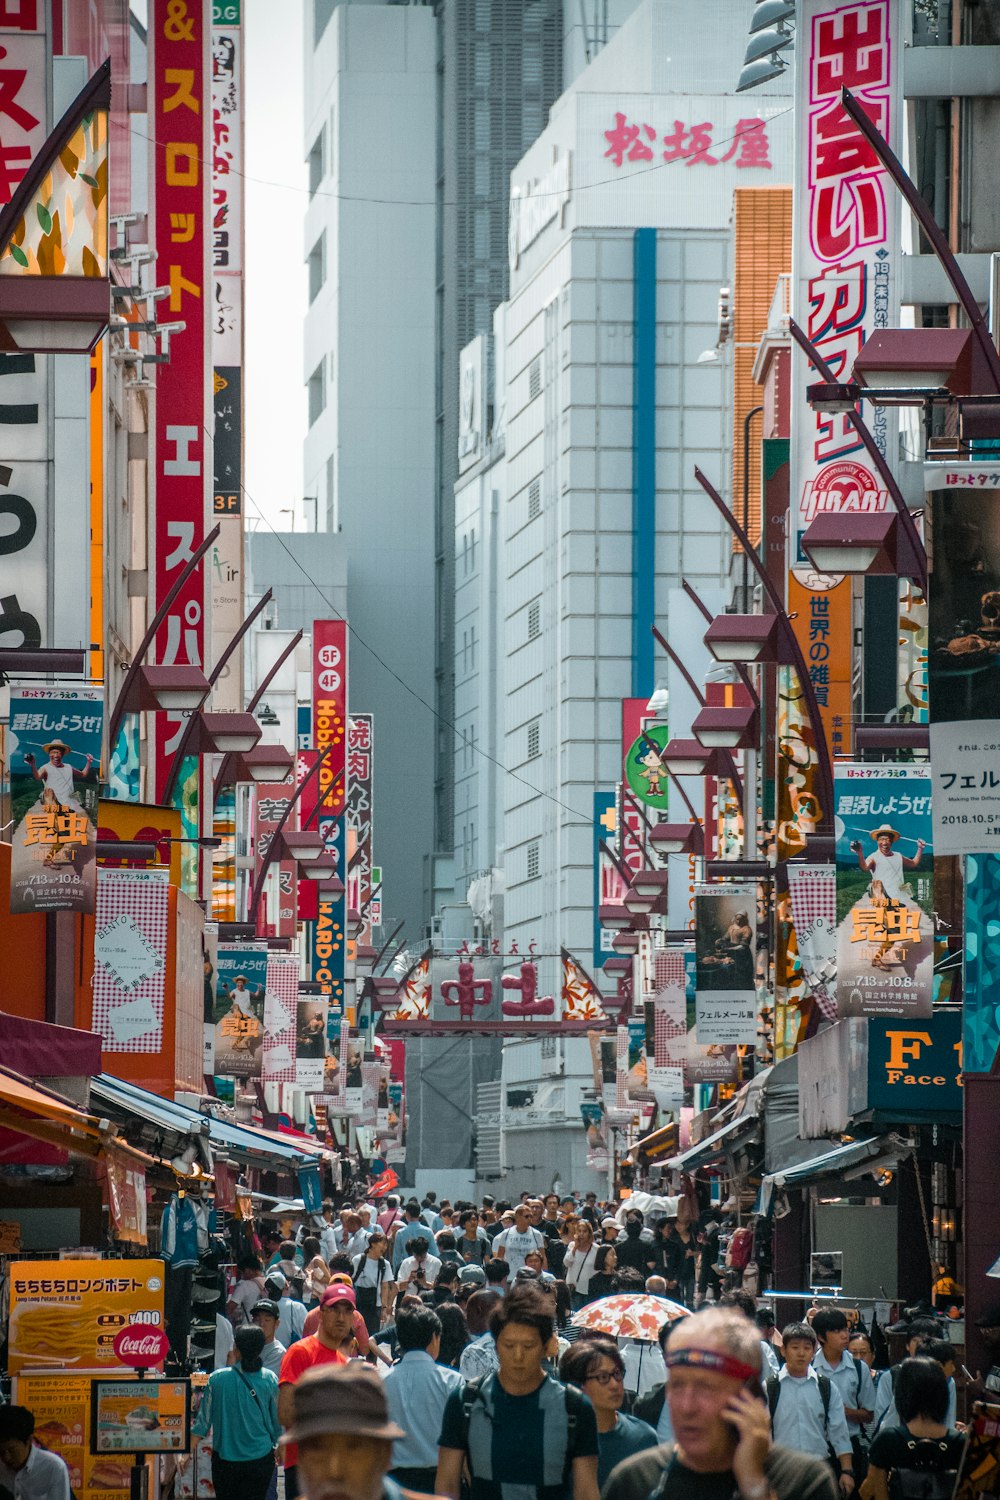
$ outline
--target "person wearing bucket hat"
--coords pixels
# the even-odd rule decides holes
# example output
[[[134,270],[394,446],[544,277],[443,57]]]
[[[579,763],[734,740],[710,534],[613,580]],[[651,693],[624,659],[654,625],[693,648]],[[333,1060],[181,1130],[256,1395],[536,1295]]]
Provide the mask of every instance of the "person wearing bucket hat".
[[[859,840],[851,841],[850,848],[855,853],[860,868],[871,875],[873,880],[880,880],[885,894],[891,901],[898,902],[906,898],[907,892],[904,887],[905,871],[918,868],[926,845],[923,839],[916,839],[916,855],[911,858],[895,851],[894,847],[901,834],[886,822],[870,831],[869,837],[875,841],[876,851],[866,856]]]
[[[297,1450],[297,1477],[306,1500],[398,1500],[403,1491],[387,1476],[392,1460],[392,1441],[407,1437],[403,1429],[391,1421],[381,1379],[367,1365],[352,1363],[344,1367],[307,1370],[295,1387],[291,1403],[290,1424],[282,1443]]]

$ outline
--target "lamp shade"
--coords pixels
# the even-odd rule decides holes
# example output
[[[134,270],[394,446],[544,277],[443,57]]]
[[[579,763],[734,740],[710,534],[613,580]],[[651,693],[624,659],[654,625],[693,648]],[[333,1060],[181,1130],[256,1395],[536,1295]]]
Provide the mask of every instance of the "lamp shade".
[[[640,937],[638,932],[629,930],[617,932],[613,937],[612,944],[617,953],[624,954],[633,954],[638,951],[640,944]]]
[[[722,614],[712,621],[704,637],[705,643],[716,660],[723,662],[743,662],[776,661],[777,654],[778,616],[771,614]]]
[[[872,392],[889,393],[893,391],[938,390],[949,387],[956,393],[969,393],[976,387],[972,384],[975,337],[971,329],[945,328],[895,328],[878,330],[867,339],[854,362],[854,377]]]
[[[313,881],[331,881],[336,877],[337,861],[332,855],[322,853],[317,857],[311,857],[299,862],[299,874]],[[343,893],[343,885],[337,876],[336,882],[340,889],[333,894],[339,895]]]
[[[270,744],[266,745],[258,744],[251,750],[242,754],[239,759],[237,779],[267,782],[281,782],[291,773],[293,764],[291,755],[282,745]]]
[[[692,730],[695,737],[704,747],[712,749],[748,749],[756,746],[758,739],[758,716],[755,708],[750,704],[727,707],[707,706],[701,709],[693,721]]]
[[[206,712],[201,715],[201,725],[205,737],[215,751],[220,754],[248,752],[260,741],[262,730],[254,715],[245,713]]]
[[[210,691],[208,680],[199,668],[187,666],[144,666],[139,671],[139,709],[170,712],[192,712],[200,709]]]
[[[706,774],[712,759],[712,753],[697,740],[692,739],[679,738],[668,742],[661,754],[661,760],[673,774],[697,776]]]
[[[631,880],[632,891],[655,898],[664,894],[667,888],[669,877],[667,869],[645,868],[634,873]]]
[[[685,824],[665,822],[656,825],[650,836],[651,841],[660,852],[666,854],[676,854],[685,853],[702,854],[704,847],[704,837],[701,825],[694,823]]]
[[[607,958],[602,965],[604,972],[610,977],[617,978],[631,973],[632,967],[632,959],[623,955],[615,955]]]
[[[897,517],[894,511],[876,512],[828,512],[817,515],[801,537],[803,550],[820,572],[827,574],[895,574],[897,570]]]
[[[624,899],[625,906],[629,913],[646,915],[652,912],[658,898],[657,893],[646,893],[633,887],[626,892]]]
[[[287,857],[303,863],[307,863],[319,859],[325,851],[325,840],[321,834],[312,830],[300,830],[290,829],[286,826],[282,831],[281,838]]]
[[[631,924],[631,913],[621,904],[601,904],[598,909],[598,918],[601,926],[611,930],[628,928]]]

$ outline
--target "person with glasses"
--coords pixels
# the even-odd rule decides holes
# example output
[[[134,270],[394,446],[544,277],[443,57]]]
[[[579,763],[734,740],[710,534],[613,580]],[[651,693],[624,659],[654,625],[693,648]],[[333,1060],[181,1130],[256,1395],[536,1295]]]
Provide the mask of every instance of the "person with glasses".
[[[657,1432],[648,1423],[621,1411],[625,1394],[625,1366],[620,1352],[611,1341],[579,1340],[562,1356],[558,1375],[564,1383],[578,1386],[590,1400],[596,1416],[599,1446],[598,1481],[601,1488],[616,1465],[634,1454],[658,1445]]]
[[[490,1245],[485,1233],[479,1228],[479,1216],[476,1210],[471,1208],[463,1211],[459,1218],[460,1234],[457,1239],[456,1244],[460,1260],[466,1264],[482,1266],[490,1253]]]

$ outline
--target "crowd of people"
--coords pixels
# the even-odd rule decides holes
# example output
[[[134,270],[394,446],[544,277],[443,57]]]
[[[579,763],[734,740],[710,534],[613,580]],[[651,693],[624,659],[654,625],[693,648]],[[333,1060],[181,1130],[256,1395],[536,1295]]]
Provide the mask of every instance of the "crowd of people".
[[[469,1500],[816,1500],[893,1500],[914,1495],[939,1500],[950,1495],[964,1440],[956,1426],[955,1353],[934,1316],[912,1320],[902,1361],[877,1374],[873,1339],[838,1307],[820,1306],[778,1332],[771,1311],[742,1289],[709,1291],[699,1311],[683,1309],[696,1287],[697,1232],[684,1217],[647,1227],[640,1211],[557,1197],[454,1205],[427,1199],[325,1209],[322,1226],[265,1240],[264,1256],[245,1259],[226,1308],[231,1342],[208,1381],[192,1431],[212,1439],[212,1480],[218,1500],[276,1500],[281,1465],[285,1500],[399,1500],[402,1492]],[[30,1411],[0,1407],[0,1500],[69,1500],[68,1482],[35,1456]],[[636,1379],[632,1341],[589,1323],[579,1310],[610,1292],[662,1300],[658,1362]]]

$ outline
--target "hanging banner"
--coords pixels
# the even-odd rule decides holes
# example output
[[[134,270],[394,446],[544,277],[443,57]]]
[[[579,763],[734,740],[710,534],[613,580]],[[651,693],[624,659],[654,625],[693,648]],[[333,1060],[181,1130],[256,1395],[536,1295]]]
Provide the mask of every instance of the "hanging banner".
[[[618,837],[618,798],[614,791],[598,791],[593,794],[594,915],[593,964],[595,970],[600,970],[605,960],[614,955],[613,929],[601,927],[599,913],[600,906],[621,904],[627,887],[606,848],[616,849]]]
[[[264,1082],[296,1082],[297,1075],[296,1058],[297,1017],[299,974],[299,962],[296,956],[269,953],[266,974],[266,991],[263,1016],[264,1033],[261,1076]]]
[[[899,325],[900,195],[875,155],[842,109],[841,89],[850,89],[898,156],[902,154],[902,7],[891,0],[860,0],[853,4],[836,4],[829,0],[801,0],[796,16],[796,130],[792,270],[792,314],[833,370],[833,379],[849,381],[853,363],[865,340],[878,329]],[[812,571],[801,548],[801,535],[817,514],[844,511],[880,512],[889,508],[888,495],[844,413],[813,412],[806,402],[805,387],[819,378],[793,341],[791,402],[792,422],[791,460],[792,564],[805,580]],[[874,407],[866,414],[881,454],[891,458],[896,446],[896,414],[892,407]]]
[[[593,980],[566,949],[562,947],[560,951],[562,966],[562,1020],[567,1021],[590,1021],[607,1020],[601,993]]]
[[[123,870],[101,868],[98,879],[95,923],[92,1027],[101,1037],[104,1048],[122,1054],[159,1054],[164,1048],[163,1026],[169,928],[170,880],[169,869]]]
[[[295,1085],[309,1092],[323,1092],[324,1068],[327,1051],[327,1001],[321,996],[304,996],[300,994],[297,1003],[297,1029],[295,1054],[296,1066]]]
[[[347,799],[348,647],[346,620],[314,620],[313,625],[312,714],[314,746],[319,755],[327,752],[316,781],[316,794],[320,810],[315,824],[325,840],[327,851],[337,859],[336,873],[345,885],[344,895],[335,901],[328,898],[319,899],[314,928],[309,977],[320,984],[335,1006],[343,1007],[346,948],[346,831],[342,821]]]
[[[295,937],[297,905],[297,869],[295,860],[277,860],[269,866],[265,882],[262,902],[258,915],[258,937]],[[256,881],[272,839],[294,793],[294,786],[290,776],[284,782],[255,784],[251,790],[255,801],[254,822],[254,877]]]
[[[926,1017],[932,1013],[934,920],[931,815],[931,767],[926,764],[841,764],[835,768],[835,808],[837,883],[837,998],[839,1014]]]
[[[718,885],[699,886],[695,895],[696,1018],[698,1044],[723,1045],[756,1044],[757,1014],[755,971],[756,887],[752,884],[727,883]]]
[[[106,1144],[103,1153],[106,1173],[107,1199],[115,1240],[141,1245],[147,1244],[147,1214],[146,1175],[141,1165],[128,1153]]]
[[[392,1017],[397,1020],[410,1019],[421,1020],[430,1019],[431,1000],[433,983],[432,968],[432,952],[428,948],[400,986],[396,995],[396,1008]]]
[[[604,1105],[599,1101],[594,1102],[582,1101],[580,1105],[581,1115],[586,1134],[587,1144],[586,1166],[591,1170],[606,1172],[610,1165],[611,1154],[605,1131]]]
[[[788,869],[789,890],[798,954],[811,993],[826,1020],[836,1019],[837,926],[836,917],[836,869],[834,865],[807,865],[789,864]]]
[[[156,481],[152,555],[150,561],[150,604],[159,606],[204,537],[211,504],[212,467],[204,438],[212,433],[210,270],[212,137],[210,27],[205,8],[172,0],[150,0],[148,20],[149,135],[150,139],[150,223],[161,284],[170,286],[169,296],[156,303],[157,321],[175,326],[169,335],[169,361],[158,366],[155,411]],[[206,618],[210,597],[210,567],[204,563],[186,580],[153,644],[156,664],[205,667],[208,660]],[[178,713],[158,713],[148,720],[155,801],[163,800],[163,786],[185,718]]]
[[[348,727],[347,769],[348,787],[346,810],[348,836],[353,842],[353,848],[349,848],[349,870],[347,878],[347,908],[364,913],[363,922],[357,941],[363,944],[371,943],[370,911],[365,910],[372,892],[372,865],[373,851],[372,822],[373,766],[373,716],[369,714],[351,714]]]
[[[162,1325],[164,1304],[164,1262],[157,1259],[71,1260],[18,1260],[12,1264],[9,1279],[10,1299],[8,1373],[13,1376],[46,1365],[56,1366],[66,1375],[78,1370],[114,1370],[123,1368],[113,1348],[118,1331],[134,1321]]]
[[[684,1086],[736,1081],[738,1074],[738,1056],[736,1046],[726,1046],[714,1043],[700,1044],[696,1024],[696,983],[697,965],[694,947],[684,950],[688,1033],[684,1072]]]
[[[684,1075],[688,1043],[685,948],[675,946],[657,951],[655,957],[655,992],[651,1003],[652,1019],[652,1053],[647,1072],[649,1086],[659,1108],[676,1113],[683,1105]]]
[[[993,1072],[1000,1047],[1000,1007],[996,1004],[1000,990],[1000,944],[995,940],[1000,928],[1000,855],[973,855],[965,860],[965,910],[966,936],[963,983],[963,1032],[962,1066],[965,1073],[988,1074]]]
[[[214,1054],[215,1073],[223,1077],[244,1078],[261,1077],[264,1031],[264,1008],[267,984],[268,953],[265,947],[219,947],[216,965],[215,1045]]]
[[[50,688],[20,688],[11,692],[9,743],[12,833],[10,912],[15,913],[64,910],[93,913],[96,899],[96,838],[103,725],[103,694],[101,688]]]
[[[649,807],[665,812],[669,804],[669,779],[660,757],[669,740],[669,731],[666,725],[658,722],[650,725],[630,744],[625,758],[624,769],[627,783],[633,794]]]

